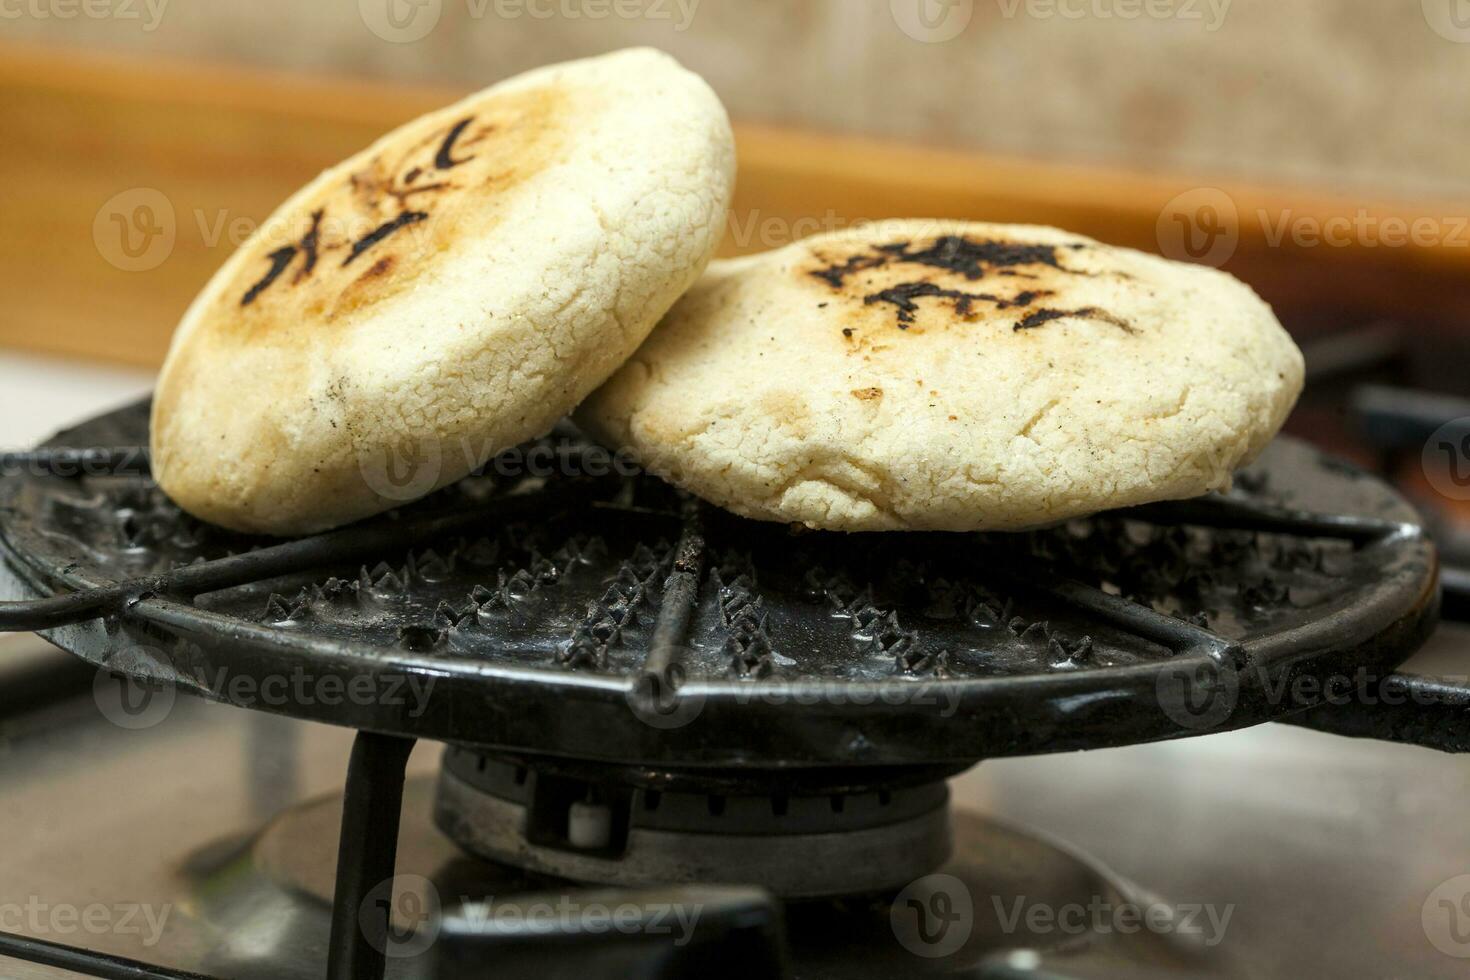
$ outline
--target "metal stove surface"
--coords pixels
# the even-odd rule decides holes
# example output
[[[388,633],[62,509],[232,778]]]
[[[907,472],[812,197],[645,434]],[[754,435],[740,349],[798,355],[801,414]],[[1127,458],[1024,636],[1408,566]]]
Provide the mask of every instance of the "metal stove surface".
[[[1405,746],[1348,740],[1288,726],[1270,725],[1192,740],[1058,756],[985,762],[951,784],[958,811],[991,816],[1066,841],[1179,908],[1196,905],[1231,911],[1221,944],[1232,977],[1462,977],[1466,961],[1446,955],[1440,919],[1424,919],[1441,884],[1470,871],[1470,825],[1454,817],[1470,806],[1470,768],[1463,759]],[[338,790],[352,732],[179,697],[159,723],[136,731],[115,726],[85,694],[42,710],[0,719],[0,777],[5,783],[5,824],[26,829],[27,849],[0,848],[0,908],[7,928],[190,970],[266,967],[255,975],[319,977],[326,947],[326,929],[303,930],[270,893],[251,903],[249,842],[276,816],[292,805]],[[457,859],[455,847],[411,817],[405,819],[404,861],[419,865]],[[1461,674],[1470,631],[1446,626],[1413,665]],[[107,923],[50,925],[49,910],[107,905]],[[420,784],[437,771],[439,746],[422,745],[409,766]],[[0,959],[0,976],[25,980],[70,974]],[[146,915],[122,922],[123,907],[145,906],[164,916],[155,942]],[[1142,976],[1146,971],[1113,963],[1095,976]],[[320,851],[329,865],[335,823],[327,819]],[[40,642],[16,637],[4,652],[11,663],[22,659],[14,647]],[[40,650],[19,652],[35,660],[64,655]],[[974,895],[978,915],[988,914],[988,896]],[[233,916],[221,929],[221,907]]]

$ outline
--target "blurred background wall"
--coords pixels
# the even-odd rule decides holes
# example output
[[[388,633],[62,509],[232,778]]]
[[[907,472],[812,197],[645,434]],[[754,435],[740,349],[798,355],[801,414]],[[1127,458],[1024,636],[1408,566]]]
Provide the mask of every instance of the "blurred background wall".
[[[1460,197],[1469,187],[1470,2],[1463,0],[689,0],[219,0],[0,0],[0,37],[199,61],[475,87],[538,64],[640,43],[664,48],[709,78],[736,117],[1053,160],[1303,184],[1334,191],[1370,188],[1405,197]]]

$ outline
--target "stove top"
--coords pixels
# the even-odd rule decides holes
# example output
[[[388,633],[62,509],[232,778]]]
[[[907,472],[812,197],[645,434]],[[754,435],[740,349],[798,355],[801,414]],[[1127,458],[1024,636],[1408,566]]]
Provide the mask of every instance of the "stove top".
[[[1470,773],[1462,759],[1409,746],[1344,739],[1292,726],[1270,725],[1190,740],[1037,758],[991,760],[950,781],[958,841],[977,844],[969,862],[991,876],[967,882],[974,933],[994,939],[991,975],[1027,975],[1028,955],[1005,952],[1003,940],[1043,951],[1075,940],[1076,921],[1114,929],[1132,900],[1145,909],[1154,899],[1193,924],[1187,932],[1115,933],[1086,956],[1066,960],[1063,976],[1461,977],[1470,941],[1460,945],[1434,898],[1454,897],[1455,878],[1470,872],[1470,826],[1445,817],[1470,806]],[[107,720],[108,712],[132,725],[116,687],[105,684],[1,721],[7,825],[25,829],[25,848],[6,847],[0,855],[0,905],[7,929],[184,971],[229,977],[315,980],[323,975],[341,779],[353,740],[349,730],[177,697],[130,729]],[[424,742],[409,760],[399,871],[405,892],[431,880],[445,904],[464,896],[534,892],[548,909],[589,890],[473,859],[433,827],[434,788],[443,747]],[[851,919],[844,900],[810,904],[787,923],[800,978],[866,975],[818,953],[825,942],[861,940],[861,953],[886,943],[904,968],[870,975],[919,975],[934,950],[870,911]],[[1454,672],[1470,631],[1447,625],[1408,666],[1427,672]],[[73,661],[33,639],[16,637],[3,642],[7,681],[26,664],[65,671]],[[21,980],[77,976],[54,968],[0,958],[0,975]],[[392,959],[390,976],[413,977],[413,960]],[[416,909],[400,896],[398,911],[410,923]],[[1192,943],[1195,954],[1182,959],[1174,939]],[[929,906],[947,882],[930,878]]]

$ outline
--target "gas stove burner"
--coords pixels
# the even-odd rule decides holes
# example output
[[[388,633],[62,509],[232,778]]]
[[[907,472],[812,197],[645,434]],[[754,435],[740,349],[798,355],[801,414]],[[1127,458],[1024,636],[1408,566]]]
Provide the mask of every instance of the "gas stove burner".
[[[0,627],[44,629],[54,641],[96,663],[234,703],[362,729],[504,751],[653,766],[781,769],[965,764],[986,757],[1072,750],[1183,736],[1275,719],[1326,701],[1331,675],[1385,676],[1413,650],[1435,621],[1435,555],[1404,502],[1384,484],[1289,440],[1279,440],[1241,480],[1238,495],[1120,512],[1026,534],[814,534],[743,520],[698,505],[651,476],[471,478],[386,518],[286,543],[231,535],[182,515],[144,476],[61,477],[34,470],[0,482],[0,538],[13,590],[44,598],[0,605]],[[145,404],[89,422],[57,439],[60,448],[146,444]],[[1325,681],[1303,699],[1272,696],[1306,674]],[[324,680],[369,697],[315,697]],[[587,448],[564,431],[548,459]],[[1203,718],[1190,704],[1221,703],[1227,710]]]
[[[1008,963],[1041,960],[1059,976],[1116,975],[1119,963],[1166,962],[1180,977],[1236,976],[1228,950],[1191,940],[1186,931],[1063,932],[1014,913],[1035,906],[1101,910],[1175,908],[1166,896],[1152,895],[1093,860],[1021,829],[962,813],[952,819],[952,852],[923,873],[862,895],[773,901],[750,888],[668,885],[611,889],[532,872],[460,852],[430,822],[437,790],[426,774],[406,782],[394,910],[403,951],[417,947],[432,933],[435,973],[420,959],[400,957],[398,976],[428,974],[442,980],[484,977],[722,976],[749,967],[740,976],[855,979],[937,975],[1009,976]],[[189,912],[226,939],[208,964],[211,974],[241,980],[310,980],[321,975],[320,944],[335,887],[332,853],[324,847],[342,818],[343,797],[337,793],[305,802],[278,815],[242,853],[222,843],[197,855],[191,863],[194,895]],[[591,941],[561,932],[570,921],[556,909],[663,907],[680,901],[698,903],[701,922],[727,916],[745,929],[736,942],[718,942],[718,961],[682,946],[696,962],[665,962],[663,974],[649,968],[635,936],[608,931]],[[486,928],[497,912],[506,921],[543,915],[536,941]],[[969,906],[962,927],[945,932],[945,916]],[[813,851],[801,859],[808,869],[824,856]],[[936,917],[920,921],[916,905]]]
[[[447,835],[473,854],[533,871],[578,881],[629,886],[715,882],[760,886],[781,897],[808,897],[862,893],[900,886],[934,870],[950,855],[948,791],[943,780],[900,786],[852,784],[826,791],[816,782],[800,792],[728,792],[683,785],[677,778],[646,772],[635,782],[610,772],[583,778],[452,747],[446,754],[436,802],[436,822]]]
[[[1393,737],[1449,747],[1466,744],[1462,691],[1393,671],[1434,627],[1439,605],[1436,556],[1409,507],[1386,485],[1292,440],[1277,439],[1230,496],[1137,508],[1022,534],[813,534],[742,520],[699,504],[648,475],[472,477],[395,513],[329,533],[283,542],[232,535],[182,515],[119,447],[146,445],[147,404],[109,414],[63,434],[0,482],[0,587],[27,598],[0,604],[0,629],[34,631],[106,670],[182,688],[215,700],[358,729],[341,810],[327,973],[334,980],[384,977],[390,917],[372,891],[394,875],[407,757],[418,737],[451,745],[435,803],[438,822],[463,849],[542,876],[623,887],[674,882],[765,887],[721,901],[731,927],[777,894],[803,899],[888,891],[950,861],[945,777],[985,758],[1084,749],[1203,734],[1296,716],[1327,729],[1362,725],[1359,713],[1338,714],[1333,698],[1380,681],[1409,689],[1415,718],[1382,716]],[[112,977],[171,976],[142,964],[0,933],[0,953]],[[519,938],[462,934],[449,915],[438,977],[477,976]],[[591,446],[563,429],[518,458],[575,456]],[[716,929],[716,957],[745,943],[745,932]]]

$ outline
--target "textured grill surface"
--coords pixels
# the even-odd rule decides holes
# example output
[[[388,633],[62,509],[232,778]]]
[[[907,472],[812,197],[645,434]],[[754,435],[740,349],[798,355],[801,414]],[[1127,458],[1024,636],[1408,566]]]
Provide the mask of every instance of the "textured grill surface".
[[[562,689],[562,712],[573,708],[579,690],[595,700],[653,671],[665,684],[716,702],[761,692],[752,722],[769,710],[862,718],[892,714],[859,703],[804,705],[790,684],[872,682],[902,691],[926,683],[988,701],[1006,689],[964,682],[1029,679],[1041,700],[1145,690],[1130,670],[1203,654],[1267,660],[1290,629],[1331,621],[1345,649],[1369,638],[1368,623],[1345,630],[1342,619],[1375,595],[1392,606],[1390,623],[1421,613],[1433,566],[1427,544],[1395,527],[1413,515],[1382,485],[1289,442],[1274,448],[1236,491],[1241,507],[1210,513],[1206,523],[1249,525],[1227,530],[1182,523],[1174,511],[1102,516],[1030,533],[990,536],[938,534],[828,535],[745,521],[692,503],[652,477],[552,478],[549,485],[477,476],[401,512],[400,525],[424,515],[484,511],[450,531],[364,557],[316,562],[291,573],[195,595],[167,584],[137,592],[127,619],[149,622],[155,675],[201,662],[211,646],[314,648],[332,654],[321,661],[442,670],[482,687],[479,698],[519,697],[509,689],[566,678],[593,680]],[[160,575],[274,544],[207,527],[178,511],[146,477],[22,477],[4,481],[4,539],[18,578],[40,593]],[[145,443],[145,408],[135,406],[64,435],[63,445],[123,445]],[[1368,523],[1293,526],[1279,534],[1252,507],[1305,506],[1368,519]],[[834,760],[881,747],[862,725],[825,731],[821,746],[797,739],[801,752]],[[1014,735],[1029,714],[1000,703],[995,718],[957,729],[1007,728],[1002,751],[1035,749]],[[1073,708],[1084,725],[1113,724],[1117,740],[1164,735],[1116,721],[1117,705],[1096,715]],[[673,752],[720,753],[718,730],[700,738],[682,729]],[[200,611],[225,617],[191,630],[187,655],[174,652],[185,618]],[[666,592],[681,575],[696,584],[684,609],[671,609]],[[542,726],[540,749],[557,749],[571,722]],[[104,660],[109,641],[66,644]],[[1408,650],[1374,647],[1376,663],[1397,662]],[[1048,730],[1033,733],[1062,748],[1055,709]],[[472,724],[447,736],[489,745]],[[1078,679],[1065,689],[1046,686],[1066,676]]]

